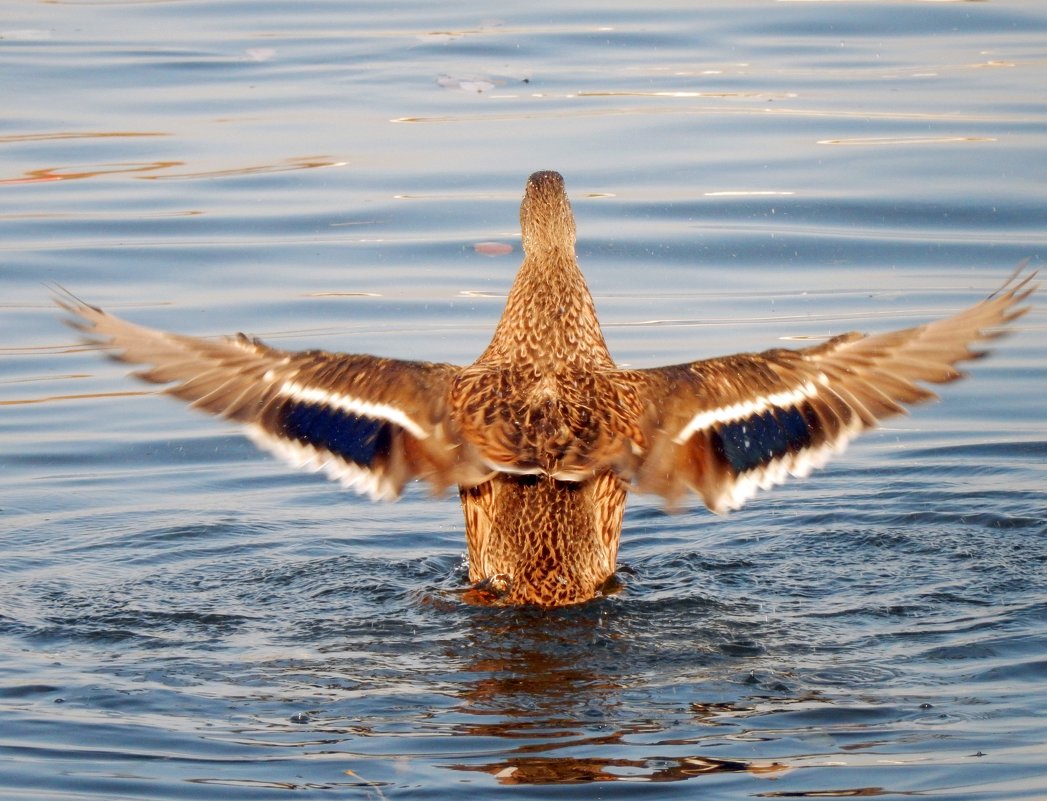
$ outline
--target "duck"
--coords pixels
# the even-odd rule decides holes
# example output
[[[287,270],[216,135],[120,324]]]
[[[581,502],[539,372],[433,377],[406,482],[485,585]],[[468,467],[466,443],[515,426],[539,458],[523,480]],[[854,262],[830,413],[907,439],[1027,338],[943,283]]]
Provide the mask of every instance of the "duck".
[[[994,339],[1027,311],[1035,274],[1021,265],[997,292],[962,312],[915,327],[875,334],[845,333],[806,347],[772,349],[644,369],[617,366],[610,353],[576,255],[576,225],[562,175],[543,170],[528,177],[520,209],[523,258],[491,340],[473,364],[460,365],[311,350],[290,353],[243,334],[216,339],[169,333],[129,322],[64,292],[54,298],[85,338],[122,362],[142,366],[135,375],[200,410],[240,424],[248,438],[297,467],[323,472],[346,487],[377,500],[396,500],[410,482],[423,482],[437,494],[456,487],[464,516],[470,600],[488,604],[557,607],[579,604],[619,591],[617,560],[627,496],[630,492],[658,495],[673,510],[692,492],[715,514],[738,509],[756,493],[819,468],[861,433],[936,396],[927,384],[945,384],[963,376],[956,364],[985,354],[975,343]]]

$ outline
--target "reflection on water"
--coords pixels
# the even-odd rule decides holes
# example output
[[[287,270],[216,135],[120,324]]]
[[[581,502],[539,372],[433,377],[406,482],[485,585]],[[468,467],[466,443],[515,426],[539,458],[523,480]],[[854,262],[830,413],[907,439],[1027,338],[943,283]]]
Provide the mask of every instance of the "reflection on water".
[[[469,719],[455,727],[454,735],[496,743],[504,740],[501,756],[497,760],[448,764],[452,770],[489,773],[501,784],[560,784],[625,780],[655,782],[679,781],[717,772],[747,771],[760,775],[787,769],[776,761],[725,759],[712,756],[652,756],[641,758],[569,755],[558,756],[557,752],[601,752],[613,747],[628,753],[631,739],[653,739],[665,734],[665,727],[654,719],[622,721],[617,714],[631,685],[627,666],[631,645],[607,631],[604,604],[590,604],[584,609],[558,614],[559,620],[549,621],[550,613],[514,612],[513,619],[500,626],[482,618],[474,620],[468,651],[484,655],[462,669],[462,675],[477,677],[459,694],[456,713]],[[675,748],[699,745],[700,738],[691,743],[686,740],[665,741]],[[690,705],[696,719],[709,712],[708,706]],[[731,705],[717,704],[722,715]]]
[[[129,131],[102,131],[80,132],[66,131],[68,132],[26,133],[0,136],[0,144],[13,144],[18,143],[86,139],[95,139],[139,137],[150,137],[169,136],[170,134],[159,132]]]
[[[119,174],[130,174],[134,177],[149,180],[180,179],[180,180],[243,176],[255,174],[328,167],[339,167],[347,165],[345,161],[333,161],[326,157],[297,157],[284,160],[277,164],[254,165],[193,172],[170,172],[187,165],[181,161],[162,161],[140,164],[100,164],[90,169],[66,167],[48,167],[29,170],[19,177],[0,178],[0,184],[21,184],[88,179]]]
[[[774,773],[787,769],[777,763],[760,766],[746,762],[693,757],[666,759],[662,758],[644,759],[568,758],[560,759],[523,757],[501,766],[458,766],[457,770],[482,771],[492,774],[500,784],[567,784],[610,781],[653,782],[679,781],[717,772],[737,773],[746,771],[757,775]],[[607,737],[593,743],[604,744],[618,742],[615,738]]]

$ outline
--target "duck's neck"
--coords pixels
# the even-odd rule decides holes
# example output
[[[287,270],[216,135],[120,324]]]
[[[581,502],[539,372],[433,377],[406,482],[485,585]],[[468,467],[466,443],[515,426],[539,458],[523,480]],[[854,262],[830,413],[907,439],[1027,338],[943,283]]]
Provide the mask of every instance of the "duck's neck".
[[[507,298],[506,306],[491,343],[480,358],[480,362],[534,368],[536,372],[544,373],[576,368],[610,368],[614,366],[598,322],[593,301],[577,263],[572,247],[542,247],[525,241],[525,258]]]
[[[508,296],[506,307],[491,343],[478,362],[510,366],[542,375],[580,369],[596,369],[613,367],[596,315],[593,302],[575,257],[575,222],[562,177],[557,172],[535,172],[527,181],[520,214],[524,260]]]

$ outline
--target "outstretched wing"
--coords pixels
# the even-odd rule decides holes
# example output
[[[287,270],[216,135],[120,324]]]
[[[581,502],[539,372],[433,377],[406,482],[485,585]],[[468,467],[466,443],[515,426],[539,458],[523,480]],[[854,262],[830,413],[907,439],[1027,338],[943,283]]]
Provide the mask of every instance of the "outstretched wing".
[[[256,443],[302,468],[321,470],[348,487],[377,499],[395,499],[409,479],[422,478],[438,490],[457,483],[472,485],[487,476],[467,444],[462,446],[446,411],[449,384],[460,369],[454,365],[394,360],[367,355],[334,354],[321,351],[290,352],[278,350],[243,335],[212,340],[173,334],[135,325],[64,294],[54,300],[76,318],[69,322],[99,344],[115,348],[114,359],[149,366],[135,374],[149,382],[171,385],[166,391],[200,409],[244,424],[246,434]]]
[[[688,487],[700,494],[709,508],[718,513],[741,507],[758,490],[783,482],[788,475],[804,476],[844,449],[856,435],[876,425],[879,420],[905,412],[904,405],[927,401],[936,395],[919,383],[945,383],[962,377],[955,364],[984,355],[970,345],[1001,335],[1000,328],[1028,311],[1018,305],[1033,292],[1032,274],[1023,277],[1017,272],[995,295],[953,316],[918,327],[869,336],[850,332],[808,349],[777,349],[622,374],[642,387],[646,408],[647,447],[632,470],[635,488],[677,501]]]

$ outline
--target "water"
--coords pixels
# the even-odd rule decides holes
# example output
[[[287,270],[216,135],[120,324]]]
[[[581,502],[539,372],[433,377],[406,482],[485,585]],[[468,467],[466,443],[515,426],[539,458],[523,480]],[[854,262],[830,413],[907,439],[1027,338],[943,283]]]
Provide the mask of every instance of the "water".
[[[460,792],[535,798],[926,796],[951,799],[1041,799],[1047,795],[1047,421],[1044,302],[942,401],[863,439],[816,477],[781,488],[722,520],[693,505],[670,517],[651,498],[632,498],[622,543],[624,593],[583,607],[543,613],[462,605],[464,539],[458,503],[412,488],[397,505],[373,505],[259,455],[227,425],[192,414],[132,381],[58,324],[44,284],[52,281],[141,323],[204,335],[244,330],[280,345],[468,362],[485,346],[520,255],[515,214],[526,175],[539,168],[564,172],[580,226],[579,253],[617,359],[638,367],[783,344],[855,328],[883,330],[950,313],[992,291],[1020,259],[1045,255],[1047,8],[1016,1],[987,3],[622,3],[403,4],[166,2],[8,4],[0,18],[0,549],[0,797],[14,799],[448,798]],[[514,245],[508,257],[477,253],[483,241]]]

